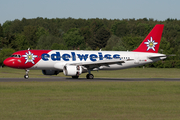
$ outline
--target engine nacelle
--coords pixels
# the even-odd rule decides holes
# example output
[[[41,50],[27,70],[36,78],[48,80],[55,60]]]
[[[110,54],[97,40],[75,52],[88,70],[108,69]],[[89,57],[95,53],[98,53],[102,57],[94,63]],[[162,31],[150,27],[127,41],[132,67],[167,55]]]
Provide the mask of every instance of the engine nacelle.
[[[63,71],[64,75],[69,76],[79,76],[82,72],[82,66],[76,65],[66,65],[65,67],[64,65]]]
[[[42,70],[42,73],[45,75],[55,75],[59,74],[60,71],[54,70]]]

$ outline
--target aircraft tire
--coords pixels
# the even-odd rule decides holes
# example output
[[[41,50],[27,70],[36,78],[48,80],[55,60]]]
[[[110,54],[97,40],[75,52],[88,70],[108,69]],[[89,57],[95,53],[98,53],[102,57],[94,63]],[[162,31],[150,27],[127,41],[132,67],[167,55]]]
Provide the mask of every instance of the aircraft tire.
[[[93,74],[89,74],[89,79],[93,79],[94,77],[94,75]]]
[[[87,79],[91,79],[89,77],[89,74],[87,74],[86,77]]]
[[[28,75],[24,75],[24,78],[27,79],[30,77]]]
[[[94,75],[92,74],[87,74],[86,77],[88,79],[93,79],[94,77]]]

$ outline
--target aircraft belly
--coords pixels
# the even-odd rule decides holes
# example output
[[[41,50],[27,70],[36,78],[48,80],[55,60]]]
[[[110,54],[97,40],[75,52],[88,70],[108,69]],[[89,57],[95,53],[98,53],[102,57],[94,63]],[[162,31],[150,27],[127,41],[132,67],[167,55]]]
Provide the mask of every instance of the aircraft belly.
[[[54,65],[56,62],[50,61],[44,61],[40,60],[39,62],[34,65],[31,69],[48,69],[55,70]]]

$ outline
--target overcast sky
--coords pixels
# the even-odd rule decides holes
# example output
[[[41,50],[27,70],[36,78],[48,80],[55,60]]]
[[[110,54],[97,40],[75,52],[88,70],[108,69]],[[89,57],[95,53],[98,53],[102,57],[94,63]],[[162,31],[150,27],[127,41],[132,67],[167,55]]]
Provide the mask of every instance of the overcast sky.
[[[116,19],[120,19],[133,18],[137,19],[142,18],[152,18],[155,20],[159,20],[163,21],[167,19],[167,18],[180,19],[180,0],[0,0],[0,23],[3,24],[6,20],[10,20],[11,21],[17,19],[22,20],[20,19],[25,18],[27,19],[40,17],[52,19],[50,18],[66,18],[70,17],[75,18],[82,18],[86,19],[91,18],[97,18]]]

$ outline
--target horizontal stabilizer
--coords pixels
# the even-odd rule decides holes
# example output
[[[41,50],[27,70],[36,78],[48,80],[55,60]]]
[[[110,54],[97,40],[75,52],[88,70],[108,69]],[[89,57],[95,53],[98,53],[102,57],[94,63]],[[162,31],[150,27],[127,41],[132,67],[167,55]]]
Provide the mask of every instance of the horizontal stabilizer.
[[[164,54],[155,54],[147,57],[150,59],[160,58],[160,60],[163,56],[163,58],[166,57],[164,58],[168,57]]]

